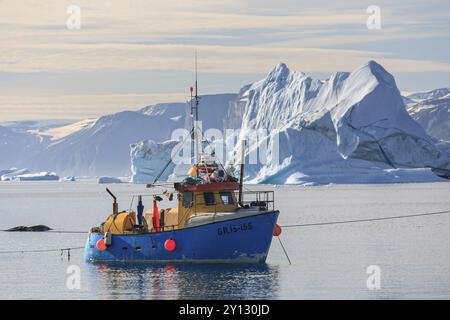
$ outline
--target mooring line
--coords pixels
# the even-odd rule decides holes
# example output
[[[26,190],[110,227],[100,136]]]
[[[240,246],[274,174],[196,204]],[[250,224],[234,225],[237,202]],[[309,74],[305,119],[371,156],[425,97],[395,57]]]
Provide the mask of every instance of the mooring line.
[[[1,229],[0,232],[22,233],[24,232],[43,233],[49,233],[68,234],[86,234],[90,232],[88,231],[81,231],[63,230],[56,230],[38,231],[14,231],[6,229]]]
[[[4,251],[0,251],[0,254],[4,254],[23,253],[34,253],[53,252],[62,252],[66,251],[70,252],[70,250],[77,250],[84,249],[84,247],[69,247],[65,248],[61,248],[47,249],[43,249],[23,250],[16,250]]]
[[[88,231],[76,231],[66,230],[68,231],[64,230],[50,230],[46,232],[53,233],[63,233],[80,234],[86,234],[90,232]]]
[[[288,254],[281,240],[281,237],[279,236],[277,237],[281,246],[288,261],[290,265],[292,264]]]
[[[394,216],[374,218],[360,219],[350,220],[334,221],[324,222],[310,223],[302,224],[280,225],[284,228],[305,227],[316,226],[328,225],[345,224],[356,223],[388,220],[419,217],[422,216],[429,216],[436,215],[449,214],[450,210],[442,211],[426,213],[406,215]]]

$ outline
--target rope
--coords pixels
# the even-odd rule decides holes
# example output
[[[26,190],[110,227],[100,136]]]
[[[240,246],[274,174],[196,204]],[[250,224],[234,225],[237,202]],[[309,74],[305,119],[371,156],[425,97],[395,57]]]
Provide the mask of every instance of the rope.
[[[66,230],[68,231],[64,230],[59,231],[57,230],[53,230],[49,231],[46,231],[50,233],[68,234],[86,234],[89,232],[87,231],[76,231]]]
[[[280,237],[279,236],[277,237],[284,253],[289,263],[290,266],[292,264],[288,254],[282,242]]]
[[[347,224],[354,223],[367,222],[387,220],[410,218],[422,216],[429,216],[436,215],[449,214],[450,210],[446,211],[442,211],[426,213],[406,215],[396,216],[385,217],[375,218],[362,219],[352,220],[334,221],[326,222],[319,222],[315,223],[299,224],[283,225],[280,227],[287,228],[300,227],[319,226],[326,225]]]
[[[4,251],[0,251],[0,254],[4,254],[21,253],[33,253],[52,252],[60,252],[62,253],[64,251],[77,250],[84,249],[84,247],[69,247],[67,248],[61,248],[49,249],[45,249],[25,250],[18,250]]]
[[[82,231],[64,230],[57,230],[39,231],[11,231],[7,229],[2,229],[0,232],[4,232],[19,233],[25,232],[42,233],[48,233],[67,234],[86,234],[90,231]]]

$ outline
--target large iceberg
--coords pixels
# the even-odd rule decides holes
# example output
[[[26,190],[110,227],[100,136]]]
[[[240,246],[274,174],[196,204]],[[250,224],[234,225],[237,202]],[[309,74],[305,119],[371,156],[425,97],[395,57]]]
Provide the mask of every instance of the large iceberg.
[[[323,183],[355,182],[401,182],[406,173],[392,175],[392,169],[403,168],[427,168],[425,175],[414,173],[418,181],[429,181],[431,177],[438,179],[431,174],[430,170],[437,170],[443,175],[450,173],[449,155],[441,151],[421,126],[409,116],[393,76],[377,63],[371,61],[350,73],[342,72],[333,74],[328,80],[316,80],[303,73],[289,70],[285,64],[279,64],[265,78],[242,89],[238,98],[244,111],[240,139],[248,139],[249,132],[261,129],[268,129],[276,132],[255,144],[249,149],[257,149],[263,143],[267,144],[267,159],[278,159],[267,163],[250,164],[245,176],[249,181],[257,183],[303,183],[317,180]],[[235,157],[230,163],[237,163]]]

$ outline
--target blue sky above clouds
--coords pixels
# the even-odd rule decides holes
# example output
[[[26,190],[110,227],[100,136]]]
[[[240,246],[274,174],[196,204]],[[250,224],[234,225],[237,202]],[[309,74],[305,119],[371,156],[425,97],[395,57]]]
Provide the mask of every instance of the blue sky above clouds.
[[[260,78],[279,62],[284,62],[292,69],[300,70],[324,78],[335,71],[350,71],[371,59],[377,60],[395,75],[400,90],[407,91],[423,90],[450,85],[450,1],[360,1],[350,0],[343,3],[337,1],[241,0],[214,1],[210,0],[174,1],[123,0],[115,2],[103,0],[85,1],[46,0],[40,1],[24,0],[18,1],[0,0],[0,121],[45,118],[77,118],[92,117],[125,109],[134,109],[156,102],[181,101],[187,98],[188,88],[192,84],[194,50],[198,49],[201,93],[236,92],[242,86]],[[381,30],[370,30],[365,26],[368,15],[365,11],[370,4],[381,8]],[[67,7],[74,4],[81,8],[81,30],[67,30]]]

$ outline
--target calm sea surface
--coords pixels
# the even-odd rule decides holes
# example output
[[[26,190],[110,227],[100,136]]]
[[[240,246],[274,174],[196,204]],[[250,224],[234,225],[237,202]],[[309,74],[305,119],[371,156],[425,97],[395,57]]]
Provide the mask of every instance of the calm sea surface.
[[[66,255],[59,252],[35,253],[2,253],[11,250],[28,250],[83,246],[87,237],[83,234],[29,233],[0,233],[0,299],[315,299],[380,299],[427,298],[450,299],[450,214],[381,221],[284,229],[281,238],[292,262],[290,266],[278,241],[274,239],[267,263],[263,265],[139,264],[88,264],[82,261],[82,250],[73,250],[69,262]],[[267,189],[275,191],[276,207],[281,211],[279,223],[283,225],[372,218],[450,210],[450,183],[426,184],[362,185],[339,185],[315,187],[296,187],[250,186],[251,189]],[[111,209],[111,202],[102,185],[87,181],[71,183],[51,182],[0,182],[0,230],[19,225],[45,224],[57,230],[86,230],[102,221]],[[131,194],[148,193],[144,186],[123,184],[109,186],[118,196],[121,210],[130,207]],[[379,290],[368,290],[367,283],[369,265],[380,269],[380,286]],[[81,272],[80,289],[67,288],[68,271],[78,268]]]

